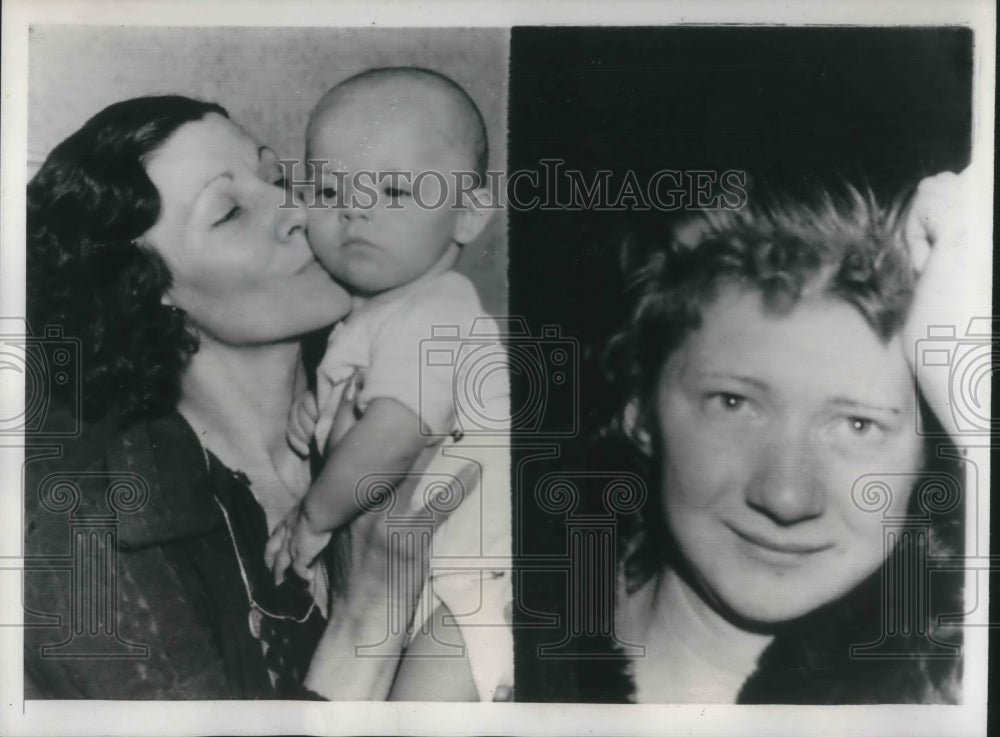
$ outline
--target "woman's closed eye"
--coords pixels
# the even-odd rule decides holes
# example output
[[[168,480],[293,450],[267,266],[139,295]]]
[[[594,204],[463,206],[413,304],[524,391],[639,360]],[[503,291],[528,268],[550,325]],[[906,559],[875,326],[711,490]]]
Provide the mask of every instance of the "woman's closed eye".
[[[386,187],[383,191],[385,195],[393,199],[398,199],[398,198],[411,195],[410,191],[405,189],[393,187]]]
[[[218,227],[237,219],[242,212],[242,208],[238,205],[234,204],[230,209],[226,211],[224,215],[223,215],[213,222],[212,227]]]

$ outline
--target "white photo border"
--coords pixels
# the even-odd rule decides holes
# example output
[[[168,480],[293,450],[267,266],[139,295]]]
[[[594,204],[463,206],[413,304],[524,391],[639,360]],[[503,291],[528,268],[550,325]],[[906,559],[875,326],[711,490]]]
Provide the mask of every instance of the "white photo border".
[[[293,26],[394,27],[441,26],[737,24],[741,25],[966,26],[974,31],[973,157],[993,159],[996,10],[988,0],[969,0],[947,3],[899,0],[875,4],[867,0],[832,2],[675,2],[658,4],[618,0],[614,3],[524,2],[287,2],[279,4],[241,0],[62,0],[8,0],[3,5],[2,94],[0,277],[0,316],[24,315],[24,187],[26,180],[28,26],[33,24],[199,26]],[[0,626],[0,733],[7,735],[62,734],[94,735],[261,734],[284,733],[339,734],[522,734],[529,735],[622,734],[739,734],[800,735],[807,734],[898,735],[986,734],[987,626],[966,628],[965,698],[962,706],[866,706],[820,707],[545,704],[415,704],[411,703],[22,701],[22,633],[17,626]],[[0,623],[20,622],[21,501],[23,449],[0,440],[0,576]],[[10,415],[23,400],[23,382],[9,371],[0,376],[0,401]],[[977,521],[966,530],[970,540],[989,540],[989,496],[983,495]],[[992,167],[985,167],[979,189],[992,204]],[[991,233],[992,213],[984,211],[978,226]],[[981,481],[989,488],[988,468]]]

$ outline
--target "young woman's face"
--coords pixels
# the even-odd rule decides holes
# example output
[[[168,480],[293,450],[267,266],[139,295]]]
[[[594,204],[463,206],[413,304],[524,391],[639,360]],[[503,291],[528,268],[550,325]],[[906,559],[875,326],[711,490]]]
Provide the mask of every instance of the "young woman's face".
[[[766,311],[759,292],[730,286],[704,311],[702,324],[666,362],[659,381],[654,409],[663,446],[653,449],[662,459],[662,490],[668,525],[706,595],[724,610],[759,624],[785,622],[840,597],[875,571],[887,556],[882,520],[905,512],[922,459],[922,445],[916,430],[913,381],[897,341],[883,345],[856,309],[843,301],[809,296],[783,315]],[[856,481],[874,472],[891,487],[891,506],[877,511],[863,508],[851,494]]]
[[[141,241],[158,252],[169,268],[174,282],[168,293],[169,302],[184,310],[200,331],[228,344],[260,344],[288,339],[335,322],[349,310],[349,299],[314,259],[304,235],[305,209],[286,196],[276,155],[223,116],[213,114],[180,127],[146,162],[147,171],[161,198],[161,214],[156,224]]]

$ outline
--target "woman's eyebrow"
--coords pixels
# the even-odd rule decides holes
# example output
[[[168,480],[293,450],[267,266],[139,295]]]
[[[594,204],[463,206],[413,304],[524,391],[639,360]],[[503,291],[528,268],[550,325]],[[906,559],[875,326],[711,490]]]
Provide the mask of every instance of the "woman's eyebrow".
[[[754,387],[761,391],[768,391],[768,385],[762,381],[745,375],[723,371],[702,371],[697,373],[702,377],[706,378],[731,380]]]
[[[867,409],[890,413],[896,416],[902,415],[902,409],[894,405],[886,405],[844,397],[834,397],[830,402],[830,404],[842,407],[858,409]]]
[[[213,186],[221,180],[225,179],[230,181],[234,181],[235,177],[232,171],[227,170],[214,176],[203,184],[198,191],[198,194],[195,199],[198,199],[205,191]]]
[[[233,172],[227,170],[216,175],[204,183],[190,202],[190,210],[194,210],[204,198],[207,192],[213,188],[218,182],[226,180],[231,182],[235,180]]]

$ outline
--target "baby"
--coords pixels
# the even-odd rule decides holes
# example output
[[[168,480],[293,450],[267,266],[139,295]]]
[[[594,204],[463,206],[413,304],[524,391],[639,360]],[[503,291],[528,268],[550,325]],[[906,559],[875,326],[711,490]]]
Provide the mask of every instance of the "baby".
[[[419,474],[458,428],[454,371],[421,366],[421,342],[431,338],[434,326],[458,326],[458,339],[467,338],[475,321],[477,334],[499,334],[495,322],[486,316],[474,286],[454,269],[462,246],[478,237],[488,221],[484,189],[487,151],[486,129],[476,105],[456,83],[434,72],[410,67],[368,70],[335,86],[319,101],[307,127],[307,160],[323,162],[318,198],[308,211],[308,238],[318,261],[353,294],[352,313],[333,330],[317,373],[316,393],[307,393],[292,409],[288,433],[290,445],[305,456],[313,437],[326,462],[301,504],[277,527],[268,545],[269,563],[280,580],[289,564],[304,578],[312,579],[311,563],[329,541],[332,530],[349,523],[364,511],[355,492],[373,473],[397,487]],[[450,537],[476,535],[475,555],[487,547],[509,556],[509,484],[503,485],[474,513],[458,509],[446,523]],[[509,418],[508,379],[504,370],[501,378],[478,390],[476,400],[491,406],[490,415]],[[475,598],[465,611],[482,611],[480,572],[475,570]],[[441,540],[444,527],[435,535],[435,553],[455,547],[457,556],[471,553]],[[508,466],[493,469],[494,478],[507,478]],[[448,588],[435,585],[435,595]]]

